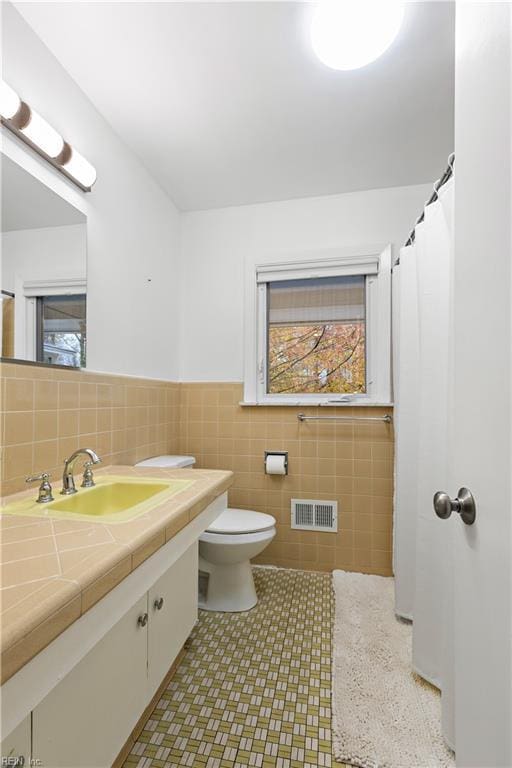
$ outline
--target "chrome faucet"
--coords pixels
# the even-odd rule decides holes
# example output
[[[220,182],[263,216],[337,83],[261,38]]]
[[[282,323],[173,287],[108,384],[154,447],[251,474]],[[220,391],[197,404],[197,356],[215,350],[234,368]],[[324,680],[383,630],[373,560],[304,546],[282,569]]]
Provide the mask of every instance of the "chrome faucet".
[[[101,460],[93,450],[88,448],[80,448],[73,453],[65,462],[63,476],[63,486],[61,492],[64,495],[70,495],[77,492],[75,485],[73,474],[75,461],[81,455],[86,455],[90,460],[93,465],[101,462]]]

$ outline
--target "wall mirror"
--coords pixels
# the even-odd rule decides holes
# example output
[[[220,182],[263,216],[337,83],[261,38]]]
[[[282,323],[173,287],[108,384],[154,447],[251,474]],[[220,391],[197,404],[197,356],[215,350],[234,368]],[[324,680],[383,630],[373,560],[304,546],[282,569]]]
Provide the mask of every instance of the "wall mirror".
[[[8,157],[1,154],[1,236],[0,267],[2,310],[0,318],[1,356],[3,360],[20,360],[43,364],[76,367],[85,367],[87,334],[86,313],[86,219],[85,215]]]

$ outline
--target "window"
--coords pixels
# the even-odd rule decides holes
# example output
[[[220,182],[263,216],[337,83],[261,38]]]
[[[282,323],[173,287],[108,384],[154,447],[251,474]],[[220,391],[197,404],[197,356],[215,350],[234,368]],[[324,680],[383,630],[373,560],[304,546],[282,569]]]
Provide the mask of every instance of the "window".
[[[360,275],[271,282],[267,284],[267,338],[266,393],[271,394],[324,393],[366,393],[366,319],[365,278]]]
[[[342,402],[383,403],[390,402],[390,268],[391,254],[389,246],[381,251],[344,254],[335,259],[319,257],[300,262],[259,265],[250,270],[247,313],[245,402],[255,404],[333,404]],[[254,304],[251,308],[250,296],[254,296]]]
[[[37,325],[36,329],[37,345],[37,361],[46,363],[69,366],[85,367],[86,357],[86,294],[81,294],[71,295],[37,296]]]

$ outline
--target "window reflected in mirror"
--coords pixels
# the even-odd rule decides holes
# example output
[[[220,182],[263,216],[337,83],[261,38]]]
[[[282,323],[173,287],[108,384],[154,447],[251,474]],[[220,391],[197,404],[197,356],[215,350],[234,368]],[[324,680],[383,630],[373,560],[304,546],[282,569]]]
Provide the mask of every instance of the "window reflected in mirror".
[[[85,367],[86,363],[86,294],[60,296],[45,296],[37,297],[37,361],[48,364],[81,367]]]

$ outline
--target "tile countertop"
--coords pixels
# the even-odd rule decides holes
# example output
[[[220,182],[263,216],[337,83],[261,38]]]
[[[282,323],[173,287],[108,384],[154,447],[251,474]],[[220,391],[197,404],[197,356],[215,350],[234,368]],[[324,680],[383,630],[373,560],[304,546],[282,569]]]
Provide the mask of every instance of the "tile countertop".
[[[227,471],[194,469],[172,470],[112,466],[96,471],[98,475],[122,475],[194,480],[193,484],[137,518],[121,523],[84,522],[66,519],[55,519],[7,514],[0,515],[1,549],[1,616],[1,680],[2,684],[134,570],[139,565],[172,538],[232,484],[233,474]],[[37,489],[3,498],[4,504],[37,495]]]

